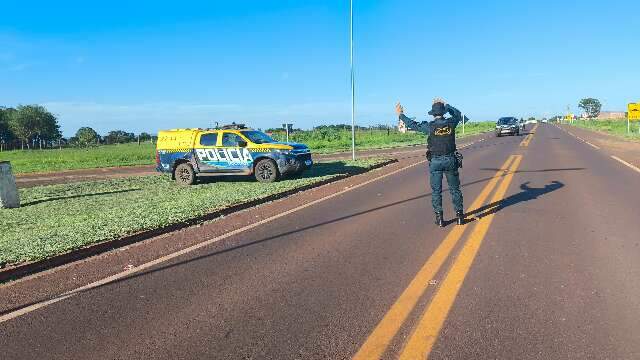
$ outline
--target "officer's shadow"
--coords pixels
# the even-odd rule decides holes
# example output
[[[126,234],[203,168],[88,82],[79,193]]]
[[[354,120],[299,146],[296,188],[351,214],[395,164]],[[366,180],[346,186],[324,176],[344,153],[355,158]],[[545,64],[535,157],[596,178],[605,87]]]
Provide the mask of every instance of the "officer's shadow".
[[[565,186],[561,181],[553,181],[549,184],[541,188],[529,187],[529,181],[528,181],[520,185],[521,192],[509,196],[503,199],[483,206],[479,208],[466,213],[467,221],[473,221],[475,220],[497,212],[509,206],[528,201],[534,200],[541,196],[557,190]]]

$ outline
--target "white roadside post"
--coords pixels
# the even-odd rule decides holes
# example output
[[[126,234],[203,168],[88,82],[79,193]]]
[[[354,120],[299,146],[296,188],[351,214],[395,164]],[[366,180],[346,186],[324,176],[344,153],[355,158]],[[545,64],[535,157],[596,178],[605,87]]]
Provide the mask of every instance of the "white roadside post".
[[[465,132],[465,116],[463,112],[462,114],[462,133],[464,136]]]
[[[289,142],[289,138],[290,130],[292,130],[293,126],[293,124],[288,123],[284,123],[282,124],[286,131],[286,142]]]
[[[0,208],[17,208],[20,206],[18,190],[16,185],[15,178],[12,173],[10,163],[7,161],[0,161]]]

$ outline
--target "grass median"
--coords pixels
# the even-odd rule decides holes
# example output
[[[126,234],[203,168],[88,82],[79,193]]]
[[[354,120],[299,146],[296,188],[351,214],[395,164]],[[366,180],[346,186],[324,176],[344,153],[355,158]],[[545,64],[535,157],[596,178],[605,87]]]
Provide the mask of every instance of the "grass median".
[[[306,144],[316,153],[331,153],[341,151],[346,151],[351,149],[351,131],[338,129],[320,129],[311,131],[301,131],[290,134],[289,140]],[[389,148],[422,144],[426,144],[426,134],[413,132],[401,133],[395,129],[390,131],[373,129],[371,130],[358,130],[356,133],[356,146],[358,150]],[[485,132],[495,130],[495,122],[483,122],[470,122],[466,123],[464,136],[476,135]],[[276,139],[282,141],[286,138],[284,132],[279,132],[272,135]],[[459,125],[456,130],[457,137],[462,137],[462,125]]]
[[[24,150],[4,151],[0,152],[0,160],[10,161],[15,174],[39,173],[54,172],[66,170],[143,165],[151,165],[155,163],[155,146],[152,142],[139,144],[135,143],[112,145],[104,145],[85,148],[74,148],[35,150]],[[343,151],[351,149],[351,131],[335,129],[327,130],[295,131],[290,137],[290,141],[305,143],[317,154]],[[358,150],[399,147],[420,144],[426,144],[426,135],[419,133],[401,133],[396,130],[358,130],[356,134],[356,146]],[[468,122],[465,127],[465,137],[493,130],[496,125],[492,122]],[[279,140],[284,140],[286,136],[282,133],[277,133],[273,136]],[[462,137],[462,130],[460,125],[457,130],[458,137]]]
[[[66,170],[100,168],[121,166],[150,165],[155,163],[155,145],[149,142],[140,145],[136,143],[112,145],[104,145],[85,148],[71,148],[36,150],[17,150],[0,152],[0,160],[10,161],[15,174],[42,172],[53,172]]]
[[[115,239],[142,231],[159,228],[191,219],[238,204],[307,186],[344,175],[363,172],[385,161],[384,159],[366,159],[368,160],[319,162],[301,177],[283,180],[272,184],[263,184],[247,177],[219,178],[207,178],[203,183],[188,187],[177,186],[168,176],[149,176],[37,187],[20,190],[22,207],[17,209],[0,209],[0,267],[44,259],[100,242]]]

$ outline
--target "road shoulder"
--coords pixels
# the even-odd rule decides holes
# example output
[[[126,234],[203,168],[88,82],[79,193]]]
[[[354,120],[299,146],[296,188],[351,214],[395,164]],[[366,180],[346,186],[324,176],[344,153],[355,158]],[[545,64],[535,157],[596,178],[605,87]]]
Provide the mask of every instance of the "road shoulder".
[[[575,126],[565,125],[557,125],[563,130],[571,135],[575,138],[596,150],[600,150],[617,157],[637,167],[640,167],[640,142],[626,140],[616,136]]]

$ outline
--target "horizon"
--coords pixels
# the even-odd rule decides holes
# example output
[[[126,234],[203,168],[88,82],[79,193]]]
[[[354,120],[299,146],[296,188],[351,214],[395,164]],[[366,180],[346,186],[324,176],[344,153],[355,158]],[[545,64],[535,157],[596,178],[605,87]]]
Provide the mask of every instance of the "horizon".
[[[1,106],[41,104],[57,116],[65,138],[73,135],[82,125],[94,128],[100,135],[118,129],[136,133],[181,127],[209,127],[214,123],[248,123],[255,128],[277,127],[286,121],[304,129],[325,124],[350,123],[348,1],[313,1],[303,3],[275,1],[242,1],[233,3],[196,1],[185,4],[116,1],[89,9],[76,0],[53,4],[45,2],[29,7],[16,3],[5,5],[7,17],[0,26],[0,77],[5,85],[0,90]],[[581,2],[579,6],[542,1],[531,4],[498,1],[480,5],[469,1],[434,6],[417,1],[354,2],[354,24],[356,79],[356,121],[357,125],[395,124],[394,104],[401,100],[409,115],[424,121],[433,97],[441,96],[465,113],[473,121],[493,121],[502,116],[549,118],[570,111],[579,115],[577,104],[582,97],[600,98],[604,111],[625,111],[626,103],[640,100],[636,90],[640,75],[636,62],[640,50],[630,46],[639,33],[632,21],[619,21],[622,15],[640,10],[637,2],[619,1],[602,6],[594,1]]]

